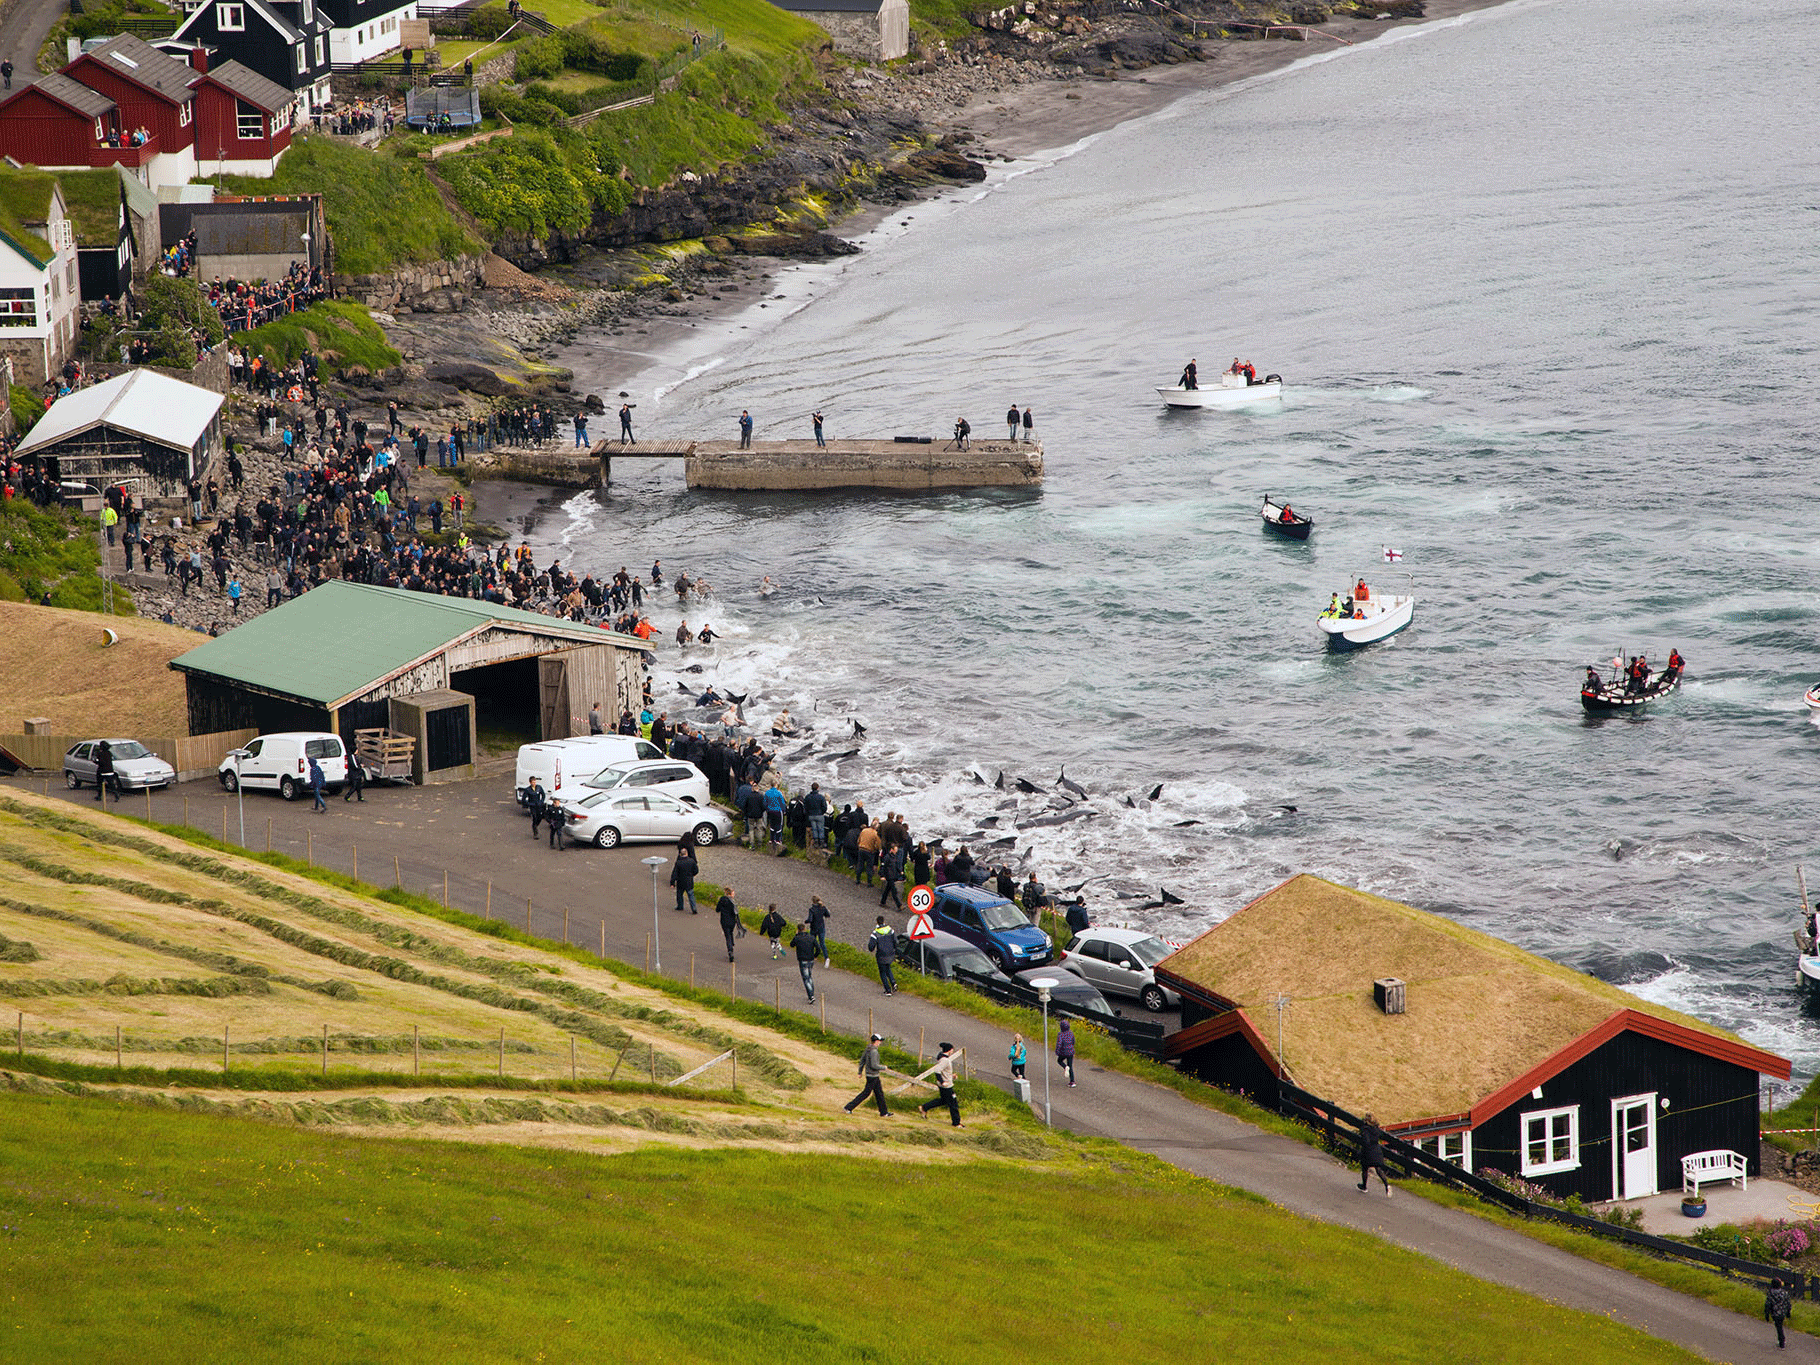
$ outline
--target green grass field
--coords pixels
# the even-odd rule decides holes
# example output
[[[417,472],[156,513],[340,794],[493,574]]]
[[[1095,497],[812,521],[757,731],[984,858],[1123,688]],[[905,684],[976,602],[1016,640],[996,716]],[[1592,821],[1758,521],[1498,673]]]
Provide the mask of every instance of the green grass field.
[[[323,301],[250,331],[235,334],[235,341],[282,367],[293,363],[307,349],[314,349],[322,359],[324,372],[334,374],[357,364],[373,374],[399,364],[402,356],[387,343],[384,332],[363,305],[348,301]]]
[[[276,1125],[17,1093],[0,1096],[0,1239],[7,1268],[0,1299],[6,1338],[68,1359],[160,1361],[245,1354],[292,1359],[607,1359],[631,1361],[1071,1361],[1372,1359],[1382,1361],[1681,1361],[1692,1357],[1625,1328],[1484,1284],[1360,1234],[1313,1224],[1136,1156],[1105,1148],[1047,1168],[992,1161],[908,1168],[841,1156],[653,1150],[613,1157],[506,1147],[347,1138]]]

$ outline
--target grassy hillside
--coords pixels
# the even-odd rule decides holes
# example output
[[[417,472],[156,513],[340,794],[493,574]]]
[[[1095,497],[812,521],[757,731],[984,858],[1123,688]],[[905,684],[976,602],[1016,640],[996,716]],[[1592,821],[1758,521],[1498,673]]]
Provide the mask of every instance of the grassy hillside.
[[[617,1156],[344,1137],[288,1127],[42,1095],[0,1094],[0,1222],[6,1242],[5,1319],[16,1341],[55,1341],[63,1359],[115,1359],[127,1340],[140,1361],[245,1353],[301,1359],[413,1359],[433,1344],[445,1359],[717,1361],[1290,1360],[1653,1362],[1692,1358],[1621,1326],[1489,1286],[1358,1233],[1316,1225],[1131,1154],[1088,1152],[1037,1166],[994,1161],[914,1167],[828,1154],[654,1150]]]
[[[91,612],[0,601],[0,694],[6,697],[6,710],[0,713],[0,729],[17,732],[26,717],[49,717],[59,734],[87,731],[105,723],[113,734],[177,735],[188,733],[184,678],[167,667],[169,660],[203,642],[197,633],[144,618],[101,619]],[[119,644],[104,645],[103,625],[118,633]]]
[[[43,508],[18,497],[0,504],[0,603],[40,602],[48,591],[51,606],[92,612],[99,610],[101,602],[100,558],[97,520],[78,517],[63,508]],[[116,612],[131,615],[131,599],[124,589],[115,588]]]
[[[338,373],[356,365],[373,374],[399,364],[402,356],[388,344],[384,333],[365,307],[352,301],[323,301],[299,312],[282,317],[249,332],[236,333],[234,340],[282,368],[291,365],[307,348],[318,353],[325,373]]]
[[[223,183],[233,193],[265,195],[322,191],[339,273],[356,275],[382,272],[401,263],[442,260],[481,249],[441,200],[418,160],[374,152],[324,136],[299,134],[272,178],[224,176]]]

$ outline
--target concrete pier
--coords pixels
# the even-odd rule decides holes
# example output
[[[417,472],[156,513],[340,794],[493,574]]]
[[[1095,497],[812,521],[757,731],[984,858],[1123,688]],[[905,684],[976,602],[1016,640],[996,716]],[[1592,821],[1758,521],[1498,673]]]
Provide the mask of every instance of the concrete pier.
[[[632,460],[680,460],[688,488],[734,491],[806,491],[871,488],[913,491],[991,487],[1033,487],[1041,484],[1045,468],[1041,443],[974,439],[964,452],[950,440],[902,441],[873,439],[832,441],[818,448],[812,440],[760,441],[743,450],[733,441],[701,442],[656,441],[625,445],[603,439],[584,451],[552,443],[543,447],[499,447],[467,456],[473,476],[579,489],[610,485],[614,463]]]
[[[731,441],[698,442],[685,467],[688,488],[742,491],[797,491],[872,488],[917,491],[989,487],[1033,487],[1041,484],[1044,468],[1042,445],[974,439],[966,451],[956,449],[952,441],[902,442],[887,440],[840,440],[818,448],[812,440],[755,442],[748,450]]]

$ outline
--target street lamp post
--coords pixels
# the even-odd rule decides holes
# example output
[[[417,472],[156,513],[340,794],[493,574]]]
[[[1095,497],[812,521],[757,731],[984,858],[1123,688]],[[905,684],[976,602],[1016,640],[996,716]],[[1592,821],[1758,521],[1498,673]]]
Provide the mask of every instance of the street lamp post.
[[[654,959],[656,970],[661,974],[661,946],[660,942],[658,870],[669,861],[663,857],[653,855],[640,861],[651,869],[653,892],[653,937]]]
[[[239,841],[243,849],[246,847],[246,840],[244,816],[244,792],[241,777],[242,762],[247,753],[243,747],[231,751],[235,766],[235,787],[238,807],[239,825]]]
[[[1029,984],[1037,990],[1043,1013],[1044,1036],[1045,1118],[1045,1126],[1052,1126],[1051,1091],[1051,1078],[1047,1058],[1049,1047],[1049,1005],[1052,988],[1060,983],[1055,977],[1032,978]]]

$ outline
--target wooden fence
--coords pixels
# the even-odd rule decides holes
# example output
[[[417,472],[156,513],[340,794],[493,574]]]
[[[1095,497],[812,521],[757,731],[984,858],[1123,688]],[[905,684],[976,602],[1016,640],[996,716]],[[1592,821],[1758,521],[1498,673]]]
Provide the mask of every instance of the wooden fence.
[[[243,746],[258,735],[258,729],[242,729],[196,736],[161,736],[139,738],[141,743],[176,769],[179,781],[212,775],[229,750]],[[12,734],[0,736],[0,753],[20,767],[40,771],[60,771],[64,755],[73,745],[99,737],[92,733],[80,735]]]

